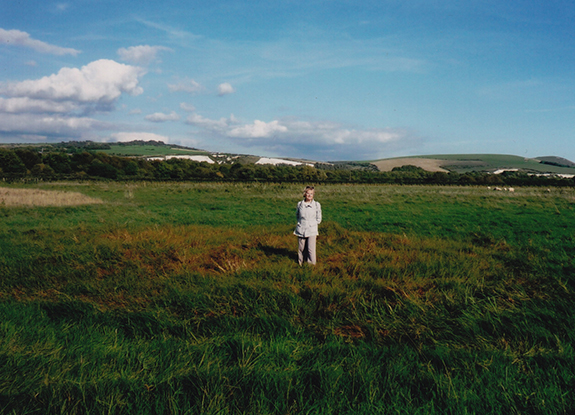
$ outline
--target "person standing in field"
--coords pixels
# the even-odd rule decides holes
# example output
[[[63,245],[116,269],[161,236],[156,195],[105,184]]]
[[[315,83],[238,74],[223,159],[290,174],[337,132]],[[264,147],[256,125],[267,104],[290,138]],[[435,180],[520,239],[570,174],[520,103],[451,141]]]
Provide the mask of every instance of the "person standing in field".
[[[307,186],[304,191],[302,201],[298,202],[296,211],[297,221],[297,225],[294,233],[298,238],[298,262],[301,267],[305,260],[308,264],[316,265],[316,240],[318,233],[318,226],[322,220],[322,213],[320,203],[314,200],[315,190],[313,186]]]

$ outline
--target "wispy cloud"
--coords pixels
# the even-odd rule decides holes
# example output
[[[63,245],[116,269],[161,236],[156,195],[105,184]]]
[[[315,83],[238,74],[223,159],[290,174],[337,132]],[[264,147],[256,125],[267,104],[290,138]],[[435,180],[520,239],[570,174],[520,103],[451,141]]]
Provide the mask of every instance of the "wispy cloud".
[[[240,145],[247,148],[251,147],[261,149],[267,153],[295,157],[311,158],[321,160],[366,159],[389,156],[389,152],[400,146],[409,146],[421,140],[412,133],[405,130],[388,128],[384,129],[363,129],[349,126],[339,123],[327,121],[308,121],[291,118],[275,120],[268,122],[257,120],[251,123],[243,123],[232,115],[228,118],[210,119],[195,113],[187,117],[186,123],[199,129],[198,136],[205,135],[220,141],[226,141],[231,145]]]
[[[48,114],[61,113],[67,113],[75,110],[79,107],[76,103],[68,101],[59,101],[47,99],[38,99],[27,97],[22,97],[4,98],[0,97],[0,113],[44,113]]]
[[[97,130],[104,130],[112,128],[111,124],[88,117],[68,116],[45,114],[40,116],[31,113],[17,114],[0,113],[0,132],[11,135],[20,135],[24,134],[28,135],[59,136],[68,136],[79,137],[85,133]]]
[[[187,102],[181,102],[180,104],[180,108],[185,111],[188,112],[192,112],[196,111],[196,107],[194,105],[186,103]]]
[[[530,109],[526,110],[526,112],[531,113],[545,113],[558,112],[575,111],[575,106],[566,106],[564,107],[549,108],[535,109]]]
[[[173,110],[170,114],[166,114],[164,113],[158,112],[145,116],[145,119],[149,121],[158,123],[161,122],[172,121],[176,121],[180,120],[180,116],[175,112]]]
[[[513,98],[520,94],[530,93],[540,91],[544,88],[550,87],[546,83],[538,79],[527,79],[525,80],[518,80],[484,86],[478,89],[477,92],[479,96],[497,100]]]
[[[55,6],[56,10],[59,12],[64,12],[68,10],[70,6],[68,3],[57,3]]]
[[[184,78],[176,81],[177,82],[168,84],[168,89],[172,92],[186,92],[192,94],[199,93],[205,91],[205,88],[199,83],[192,79],[188,78]]]
[[[122,48],[118,49],[117,53],[122,60],[139,65],[148,65],[158,59],[157,56],[160,51],[173,51],[173,49],[162,46],[158,46],[140,45],[126,48]]]
[[[161,31],[167,34],[172,38],[181,39],[191,40],[196,39],[201,39],[203,36],[193,34],[193,33],[183,30],[177,28],[169,25],[156,22],[140,18],[136,18],[135,20],[140,23],[148,27],[156,29]]]
[[[0,43],[17,46],[30,48],[38,52],[43,53],[57,55],[71,55],[75,56],[81,52],[79,50],[52,45],[48,43],[32,38],[28,33],[17,30],[7,30],[0,28]]]

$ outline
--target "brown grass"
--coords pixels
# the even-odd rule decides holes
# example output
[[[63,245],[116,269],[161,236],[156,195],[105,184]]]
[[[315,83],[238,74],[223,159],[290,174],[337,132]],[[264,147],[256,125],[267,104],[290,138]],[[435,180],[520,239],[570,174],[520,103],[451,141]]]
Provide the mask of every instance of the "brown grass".
[[[441,166],[447,164],[453,164],[453,162],[449,162],[445,160],[434,159],[416,158],[399,158],[397,159],[389,159],[377,161],[372,163],[377,166],[380,171],[391,171],[393,168],[408,165],[419,167],[427,171],[434,172],[448,172],[448,170],[442,168]]]
[[[0,187],[0,205],[9,207],[24,206],[54,206],[61,207],[103,203],[102,200],[89,197],[77,192],[50,191],[34,189],[18,189],[4,188]]]
[[[449,169],[456,166],[469,166],[484,167],[485,163],[480,161],[458,160],[449,160],[425,158],[414,157],[400,158],[379,160],[372,163],[374,165],[381,171],[392,171],[393,168],[405,166],[409,165],[419,167],[429,172],[449,172]]]

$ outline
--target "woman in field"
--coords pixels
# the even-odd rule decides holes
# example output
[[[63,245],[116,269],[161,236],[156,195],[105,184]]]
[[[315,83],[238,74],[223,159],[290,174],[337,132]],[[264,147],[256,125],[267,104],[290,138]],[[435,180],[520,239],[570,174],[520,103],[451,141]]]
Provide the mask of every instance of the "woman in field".
[[[313,186],[307,186],[304,191],[302,201],[298,202],[296,214],[297,218],[297,225],[294,233],[298,238],[298,262],[301,267],[305,260],[308,264],[316,265],[316,238],[318,234],[318,226],[322,220],[322,213],[320,203],[314,200],[315,191]]]

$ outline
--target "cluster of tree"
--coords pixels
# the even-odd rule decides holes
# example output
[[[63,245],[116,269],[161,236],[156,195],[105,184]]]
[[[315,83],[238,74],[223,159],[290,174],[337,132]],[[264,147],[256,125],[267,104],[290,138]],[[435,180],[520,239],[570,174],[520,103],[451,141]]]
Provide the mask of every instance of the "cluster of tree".
[[[457,173],[429,172],[415,166],[404,166],[389,172],[380,172],[368,167],[354,166],[347,168],[320,163],[313,167],[306,165],[297,166],[285,165],[260,165],[236,162],[232,163],[212,164],[184,159],[151,160],[115,156],[96,151],[78,151],[73,153],[53,151],[41,152],[37,148],[0,148],[0,176],[5,180],[28,179],[57,180],[68,179],[149,180],[237,181],[301,182],[312,183],[369,183],[467,185],[550,186],[575,186],[575,180],[555,176],[545,177],[519,172],[507,172],[497,175],[479,172],[461,174]]]

